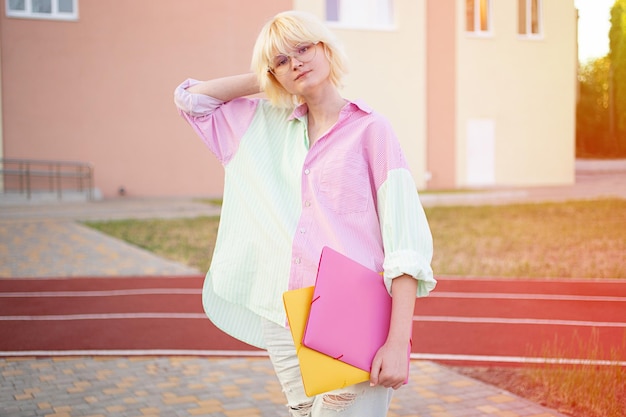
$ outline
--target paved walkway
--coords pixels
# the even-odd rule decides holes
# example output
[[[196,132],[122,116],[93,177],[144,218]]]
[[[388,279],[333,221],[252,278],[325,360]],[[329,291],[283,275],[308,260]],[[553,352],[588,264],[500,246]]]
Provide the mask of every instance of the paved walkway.
[[[219,215],[219,208],[190,199],[121,199],[86,202],[75,202],[39,201],[27,205],[11,204],[0,205],[0,278],[104,276],[181,275],[197,274],[201,272],[178,263],[160,258],[147,251],[100,233],[82,224],[86,221],[101,221],[127,219],[175,218]]]
[[[60,417],[79,416],[162,417],[169,416],[269,417],[288,416],[282,392],[267,358],[208,358],[174,357],[108,358],[80,357],[74,358],[10,359],[0,360],[0,414],[4,417],[49,416]],[[483,383],[463,376],[446,367],[428,361],[414,361],[411,365],[411,378],[409,384],[396,392],[388,416],[455,417],[499,416],[563,417],[560,414]]]
[[[39,358],[23,358],[6,356],[0,359],[0,417],[51,416],[57,417],[98,416],[179,416],[254,417],[287,416],[282,393],[266,357],[229,358],[175,357],[110,357],[104,356],[64,357],[60,354]],[[170,261],[159,258],[143,250],[103,235],[82,225],[77,221],[134,218],[193,217],[220,213],[215,207],[189,199],[125,199],[91,202],[20,202],[0,200],[0,279],[21,279],[33,277],[189,275],[201,272]],[[457,373],[452,369],[427,361],[412,361],[409,385],[397,391],[388,416],[455,417],[489,416],[512,417],[564,417],[559,413]],[[498,190],[486,192],[441,194],[423,194],[424,205],[469,204],[495,204],[609,197],[626,198],[626,163],[620,161],[614,164],[582,164],[578,168],[577,184],[573,186]]]

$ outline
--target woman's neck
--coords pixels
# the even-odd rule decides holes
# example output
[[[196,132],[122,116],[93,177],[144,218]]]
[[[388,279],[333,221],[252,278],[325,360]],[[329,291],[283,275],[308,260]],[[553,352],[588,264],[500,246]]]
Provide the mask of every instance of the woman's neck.
[[[314,97],[308,97],[305,101],[308,108],[308,122],[309,140],[311,145],[337,122],[341,109],[346,105],[346,100],[342,98],[337,89],[333,88]]]

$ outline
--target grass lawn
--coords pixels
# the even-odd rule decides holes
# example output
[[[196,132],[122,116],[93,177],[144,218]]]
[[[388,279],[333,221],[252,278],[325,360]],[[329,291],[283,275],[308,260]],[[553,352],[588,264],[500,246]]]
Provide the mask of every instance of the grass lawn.
[[[626,278],[626,200],[605,200],[498,206],[458,207],[437,207],[426,209],[433,235],[435,251],[433,262],[434,274],[445,275],[517,277],[536,278]]]
[[[434,207],[426,209],[434,239],[434,256],[432,265],[436,275],[450,275],[540,278],[626,278],[626,200],[608,199],[603,200],[556,203],[469,207]],[[201,217],[192,219],[130,220],[86,223],[91,227],[165,257],[205,271],[209,267],[220,217]]]
[[[519,204],[500,206],[434,207],[426,209],[434,240],[435,251],[432,264],[436,275],[445,275],[538,278],[609,278],[626,279],[626,200],[604,199],[603,200],[537,204]],[[622,417],[626,408],[626,370],[620,366],[597,367],[585,366],[561,368],[552,366],[543,368],[464,368],[459,371],[571,415],[587,417]],[[86,223],[91,227],[165,257],[205,271],[209,266],[219,223],[219,217],[202,217],[193,219],[133,220]],[[547,346],[546,357],[555,357],[563,346]],[[595,349],[588,340],[590,350]]]

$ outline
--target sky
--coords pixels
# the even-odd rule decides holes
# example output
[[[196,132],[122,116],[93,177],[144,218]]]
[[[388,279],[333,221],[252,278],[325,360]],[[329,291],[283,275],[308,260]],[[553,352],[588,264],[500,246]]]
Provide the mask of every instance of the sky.
[[[584,62],[590,59],[604,56],[609,51],[609,43],[608,34],[610,27],[610,9],[616,0],[575,0],[575,4],[579,11],[578,44],[579,42],[579,61]]]

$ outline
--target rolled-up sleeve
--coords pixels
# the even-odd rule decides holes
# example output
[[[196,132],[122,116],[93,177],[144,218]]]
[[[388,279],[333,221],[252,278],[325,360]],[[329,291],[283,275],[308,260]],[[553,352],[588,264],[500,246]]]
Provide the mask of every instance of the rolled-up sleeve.
[[[431,266],[433,251],[433,241],[429,225],[410,172],[406,169],[398,168],[388,172],[386,180],[378,190],[377,195],[379,217],[385,253],[385,259],[383,264],[385,285],[391,294],[392,279],[407,274],[418,280],[417,297],[427,296],[435,288],[436,283]]]
[[[192,94],[187,91],[188,88],[199,83],[200,81],[192,79],[187,79],[176,88],[174,94],[174,101],[179,111],[193,117],[198,117],[211,114],[225,102],[212,97],[200,94]]]
[[[227,102],[202,94],[191,93],[186,89],[201,82],[193,79],[187,79],[174,90],[174,101],[179,113],[192,127],[197,134],[215,155],[222,164],[228,164],[238,148],[240,140],[247,130],[253,118],[259,99],[239,98]]]

